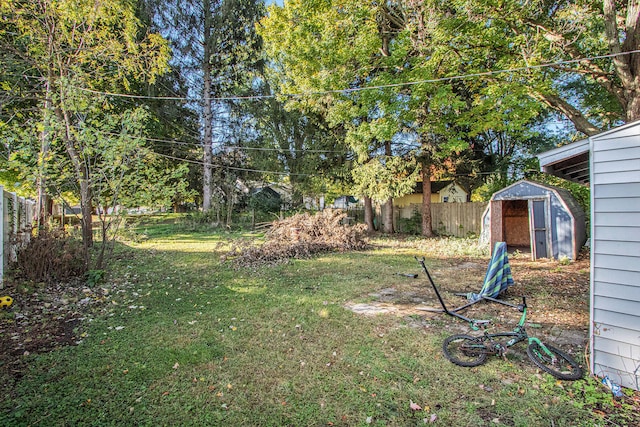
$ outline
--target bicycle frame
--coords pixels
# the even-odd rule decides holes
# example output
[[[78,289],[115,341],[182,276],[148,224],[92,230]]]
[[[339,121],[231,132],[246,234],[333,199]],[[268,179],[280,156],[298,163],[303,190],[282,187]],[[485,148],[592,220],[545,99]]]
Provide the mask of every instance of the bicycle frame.
[[[483,341],[482,346],[484,350],[493,353],[504,354],[506,349],[518,343],[526,340],[529,345],[536,343],[555,364],[556,357],[541,340],[535,337],[530,337],[527,332],[525,326],[527,311],[526,297],[522,296],[522,304],[515,305],[490,298],[487,299],[516,308],[523,313],[517,325],[512,331],[499,333],[490,334],[485,331],[484,335],[477,338]],[[420,263],[445,313],[451,316],[456,317],[469,323],[472,330],[477,330],[481,327],[485,327],[492,321],[484,320],[472,319],[455,312],[472,304],[465,305],[454,310],[448,309],[425,264],[425,257],[419,258],[416,255],[414,258]],[[488,348],[484,341],[492,342],[495,337],[512,337],[503,345],[498,343]]]
[[[492,334],[485,332],[482,338],[491,341],[495,338],[506,337],[513,337],[505,343],[504,348],[501,345],[495,349],[484,347],[488,350],[492,350],[492,352],[503,353],[508,348],[522,341],[526,341],[530,344],[535,343],[550,357],[555,360],[555,356],[538,338],[529,336],[526,330],[525,326],[527,311],[526,297],[522,296],[522,304],[517,306],[522,313],[521,317],[516,327],[510,332],[492,333]]]
[[[455,334],[446,338],[443,343],[443,351],[446,358],[454,364],[464,367],[473,367],[482,365],[486,360],[488,355],[504,356],[508,348],[522,341],[527,341],[528,345],[526,351],[529,358],[537,367],[561,380],[576,380],[581,378],[584,372],[580,366],[573,357],[550,345],[546,345],[539,339],[528,335],[525,327],[527,311],[526,299],[524,296],[522,303],[517,306],[522,313],[521,319],[512,331],[495,333],[489,333],[485,331],[483,335],[475,336],[464,334]]]

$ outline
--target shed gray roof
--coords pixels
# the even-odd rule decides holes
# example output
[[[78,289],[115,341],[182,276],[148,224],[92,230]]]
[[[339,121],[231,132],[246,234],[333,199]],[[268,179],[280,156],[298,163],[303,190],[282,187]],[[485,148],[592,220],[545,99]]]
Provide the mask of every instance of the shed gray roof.
[[[585,215],[584,211],[580,205],[570,192],[566,189],[543,183],[526,180],[522,180],[515,183],[498,191],[492,196],[491,200],[496,200],[513,199],[518,198],[518,188],[529,185],[535,186],[547,191],[555,193],[560,200],[564,203],[568,211],[572,214],[573,218],[584,220]]]

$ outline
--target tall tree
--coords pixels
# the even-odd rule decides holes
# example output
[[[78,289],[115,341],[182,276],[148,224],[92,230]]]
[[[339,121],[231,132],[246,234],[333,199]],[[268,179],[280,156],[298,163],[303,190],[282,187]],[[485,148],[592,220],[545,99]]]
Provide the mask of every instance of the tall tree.
[[[345,167],[348,159],[352,157],[344,142],[343,132],[338,128],[330,128],[322,115],[312,111],[287,110],[284,103],[272,96],[265,76],[264,94],[268,97],[252,103],[253,107],[250,112],[251,122],[243,127],[248,133],[244,139],[246,147],[248,165],[257,170],[266,171],[261,173],[264,179],[283,182],[285,175],[292,194],[291,207],[297,209],[303,205],[303,195],[323,196],[331,186],[340,186],[347,181],[349,172]]]
[[[168,2],[157,2],[154,6],[156,21],[170,40],[174,49],[174,65],[179,68],[191,84],[191,93],[199,98],[200,102],[193,106],[201,117],[201,137],[203,152],[203,178],[202,186],[203,208],[206,212],[212,208],[212,196],[215,186],[213,182],[215,165],[213,157],[216,143],[224,143],[233,133],[230,118],[231,112],[237,105],[232,102],[232,97],[249,95],[252,89],[253,74],[261,67],[260,47],[262,42],[255,32],[255,22],[264,15],[264,4],[258,0],[173,0]]]
[[[466,0],[462,2],[441,4],[433,2],[432,7],[441,11],[442,18],[430,34],[436,38],[435,44],[442,53],[462,57],[469,66],[455,70],[460,73],[496,71],[513,69],[518,71],[497,73],[477,79],[489,83],[498,82],[513,92],[524,92],[531,98],[567,117],[579,132],[590,136],[618,123],[640,119],[640,46],[640,3],[636,0],[630,0],[625,3],[612,0],[567,2],[562,0],[521,2],[516,0],[498,1]],[[483,70],[474,67],[479,63],[484,64]],[[608,54],[614,57],[601,57]]]
[[[279,86],[284,93],[324,92],[324,95],[312,95],[290,98],[288,108],[296,108],[302,111],[311,109],[325,116],[330,126],[344,129],[346,140],[357,156],[358,166],[373,162],[381,166],[387,165],[394,137],[403,128],[397,111],[407,107],[405,103],[398,101],[395,90],[373,90],[369,92],[352,92],[347,88],[356,88],[364,83],[376,84],[396,81],[397,71],[386,64],[385,40],[378,24],[378,7],[368,2],[346,1],[334,6],[330,1],[287,1],[282,8],[272,4],[269,10],[269,16],[261,22],[260,32],[266,40],[267,53],[274,71],[279,77]],[[369,197],[386,197],[381,201],[388,204],[388,214],[392,215],[392,206],[389,193],[374,192],[376,177],[371,175],[369,184],[364,183],[364,172],[377,170],[371,167],[362,167],[358,179],[366,201]],[[385,222],[385,231],[393,232],[393,223],[389,219]],[[342,93],[331,91],[345,89]]]
[[[38,0],[31,2],[10,0],[0,5],[4,24],[13,30],[2,35],[5,48],[15,51],[12,58],[21,63],[22,68],[37,78],[32,88],[37,97],[41,115],[41,162],[45,161],[50,144],[61,141],[72,168],[74,178],[79,190],[82,212],[82,236],[86,249],[93,244],[92,215],[94,191],[89,159],[95,152],[92,138],[84,135],[82,129],[92,119],[91,114],[100,104],[103,111],[109,111],[110,105],[102,98],[91,96],[92,91],[126,91],[135,80],[148,79],[151,83],[155,77],[166,70],[168,51],[165,41],[156,34],[141,32],[132,2],[123,0],[106,3],[95,1]],[[40,163],[41,172],[46,168]]]

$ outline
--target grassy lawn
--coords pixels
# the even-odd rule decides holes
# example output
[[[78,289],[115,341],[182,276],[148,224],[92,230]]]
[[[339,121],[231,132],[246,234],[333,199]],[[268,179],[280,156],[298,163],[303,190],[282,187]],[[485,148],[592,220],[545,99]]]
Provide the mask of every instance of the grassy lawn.
[[[468,330],[465,324],[441,314],[399,313],[365,316],[344,308],[350,302],[371,302],[381,289],[400,287],[412,280],[395,273],[421,273],[413,255],[428,255],[428,263],[436,272],[471,260],[484,269],[489,256],[474,252],[464,240],[456,250],[464,256],[447,253],[437,242],[376,240],[371,250],[355,253],[336,253],[273,267],[233,270],[218,259],[235,235],[174,232],[164,224],[139,229],[146,238],[121,245],[107,281],[90,289],[92,298],[101,300],[100,311],[84,319],[82,343],[41,354],[24,355],[29,368],[2,393],[0,425],[102,425],[357,426],[408,426],[412,425],[473,426],[489,425],[530,426],[626,425],[634,414],[629,404],[615,402],[595,381],[561,382],[537,371],[521,349],[504,360],[494,358],[479,368],[460,368],[445,360],[440,349],[443,338],[457,330]],[[433,297],[422,274],[413,283]],[[517,322],[518,313],[506,316],[509,329]],[[549,263],[560,276],[562,265]],[[479,288],[482,276],[475,278],[473,288]],[[412,402],[422,407],[419,411],[410,408]]]

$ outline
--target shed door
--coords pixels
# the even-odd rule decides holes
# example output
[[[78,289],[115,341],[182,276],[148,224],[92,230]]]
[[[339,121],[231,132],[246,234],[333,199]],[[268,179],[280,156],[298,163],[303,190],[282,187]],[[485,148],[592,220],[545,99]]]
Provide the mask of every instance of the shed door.
[[[546,202],[545,200],[532,200],[530,203],[530,216],[532,240],[533,259],[544,258],[548,257],[547,236],[548,238],[548,228]]]

